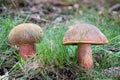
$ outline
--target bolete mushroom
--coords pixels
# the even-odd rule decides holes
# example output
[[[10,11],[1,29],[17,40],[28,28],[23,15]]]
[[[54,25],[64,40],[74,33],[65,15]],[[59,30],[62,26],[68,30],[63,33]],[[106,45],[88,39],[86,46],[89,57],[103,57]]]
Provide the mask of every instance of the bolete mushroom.
[[[19,52],[21,56],[24,60],[27,60],[28,57],[33,57],[34,56],[36,52],[35,45],[34,43],[36,43],[40,42],[43,36],[43,34],[42,30],[38,25],[31,23],[22,23],[24,24],[20,24],[13,28],[9,34],[8,36],[8,40],[11,45],[17,45],[19,48]]]
[[[104,44],[108,43],[108,41],[104,34],[96,27],[94,25],[88,24],[82,23],[84,24],[77,24],[72,26],[65,34],[63,38],[63,44],[66,45],[77,45],[78,47],[78,58],[79,66],[80,66],[87,69],[91,69],[93,68],[93,64],[92,53],[91,44],[97,45]]]

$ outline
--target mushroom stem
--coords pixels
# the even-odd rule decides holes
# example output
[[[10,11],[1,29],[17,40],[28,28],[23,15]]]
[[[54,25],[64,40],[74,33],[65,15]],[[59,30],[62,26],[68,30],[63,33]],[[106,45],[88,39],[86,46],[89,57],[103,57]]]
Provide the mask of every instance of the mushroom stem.
[[[19,48],[19,52],[21,56],[24,60],[27,60],[28,57],[33,57],[35,55],[36,51],[34,44],[23,44],[25,45],[20,45]]]
[[[80,66],[85,68],[88,69],[92,69],[93,67],[92,53],[91,44],[79,44],[78,47],[78,61]]]

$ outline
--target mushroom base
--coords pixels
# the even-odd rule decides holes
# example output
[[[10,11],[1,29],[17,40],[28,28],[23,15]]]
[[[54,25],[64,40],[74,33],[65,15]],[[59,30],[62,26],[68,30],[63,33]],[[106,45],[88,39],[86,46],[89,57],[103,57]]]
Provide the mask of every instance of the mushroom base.
[[[28,57],[34,57],[36,52],[36,50],[34,44],[23,44],[25,45],[20,45],[19,48],[19,52],[21,56],[24,60],[27,60]]]
[[[78,58],[79,66],[80,66],[86,69],[92,69],[93,68],[93,64],[92,53],[91,44],[79,44],[78,47]]]

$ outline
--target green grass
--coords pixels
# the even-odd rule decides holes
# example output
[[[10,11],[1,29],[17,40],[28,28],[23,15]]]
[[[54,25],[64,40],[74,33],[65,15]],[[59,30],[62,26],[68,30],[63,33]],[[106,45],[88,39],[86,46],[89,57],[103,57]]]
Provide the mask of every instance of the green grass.
[[[115,48],[119,48],[120,46],[120,36],[119,31],[120,33],[120,26],[119,28],[120,23],[116,23],[116,19],[112,20],[107,16],[103,17],[98,16],[96,12],[89,12],[79,16],[75,16],[71,21],[64,23],[62,23],[56,27],[53,26],[55,25],[50,25],[49,28],[45,29],[47,28],[42,27],[44,32],[44,37],[42,41],[40,43],[36,44],[37,54],[37,55],[34,60],[34,61],[38,61],[40,67],[40,71],[39,69],[31,72],[30,74],[28,73],[27,72],[26,76],[34,75],[37,73],[41,73],[46,80],[48,79],[49,80],[51,78],[47,75],[49,71],[55,72],[56,74],[60,71],[59,70],[64,68],[64,64],[66,63],[70,65],[72,70],[77,72],[80,75],[75,79],[78,80],[84,80],[82,79],[91,80],[113,80],[117,80],[114,78],[109,78],[104,75],[100,74],[101,70],[111,67],[120,66],[120,52],[114,52],[111,54],[108,53],[110,48],[111,47]],[[105,34],[109,41],[109,44],[105,45],[92,45],[94,63],[95,63],[94,69],[95,75],[90,75],[89,73],[85,76],[81,76],[80,69],[76,63],[77,63],[77,57],[76,59],[77,53],[77,46],[66,46],[62,45],[62,40],[65,33],[70,27],[72,25],[76,23],[88,23],[92,24],[96,26]],[[27,64],[27,62],[25,62],[21,59],[19,55],[14,49],[9,47],[7,40],[7,37],[10,31],[14,26],[18,24],[20,19],[19,17],[14,19],[10,18],[12,17],[2,18],[1,16],[0,21],[0,53],[5,56],[0,60],[0,64],[2,65],[7,56],[7,54],[11,54],[8,52],[12,52],[15,56],[15,58],[19,61],[11,65],[11,67],[10,71],[8,71],[10,75],[13,75],[21,70],[22,70],[23,66]],[[96,55],[101,55],[103,56],[101,60],[97,61]],[[21,77],[21,79],[24,79],[26,77]],[[31,62],[27,61],[30,63],[33,63]]]

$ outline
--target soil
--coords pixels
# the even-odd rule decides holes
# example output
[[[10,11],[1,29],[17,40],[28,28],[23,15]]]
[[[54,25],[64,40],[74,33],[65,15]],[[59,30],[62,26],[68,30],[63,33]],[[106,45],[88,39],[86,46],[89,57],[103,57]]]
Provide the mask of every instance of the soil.
[[[28,17],[28,18],[27,22],[31,22],[38,23],[43,26],[47,24],[53,23],[54,24],[58,24],[62,22],[64,22],[70,19],[70,17],[69,16],[79,12],[78,10],[81,6],[82,5],[78,3],[80,2],[73,3],[69,3],[63,2],[64,3],[58,2],[51,2],[45,3],[47,2],[40,3],[38,4],[34,2],[29,2],[29,0],[26,0],[23,2],[22,3],[17,1],[18,0],[13,0],[13,2],[8,2],[8,4],[7,5],[3,4],[0,4],[0,16],[4,17],[9,14],[6,13],[10,13],[11,14],[13,18],[19,15],[24,18]],[[59,80],[57,79],[64,80],[73,80],[77,79],[78,76],[86,74],[84,73],[86,72],[81,72],[80,68],[77,66],[73,66],[73,64],[69,64],[65,63],[62,66],[64,67],[57,69],[55,66],[53,71],[49,69],[45,70],[47,76],[52,80]],[[5,56],[0,53],[0,57],[3,61],[1,65],[0,63],[0,73],[1,77],[3,75],[10,70],[13,66],[15,64],[18,62],[18,59],[16,59],[15,54],[12,52],[7,52],[9,53]],[[22,77],[26,80],[45,80],[45,76],[38,72],[36,73],[38,74],[27,77],[26,77],[23,71],[21,69],[20,73],[19,70],[15,75],[11,75],[10,79],[20,80],[18,79]],[[97,63],[99,64],[101,60],[104,55],[102,54],[95,56]],[[109,48],[108,52],[109,51],[113,52],[119,52],[120,50],[120,49],[116,48]],[[89,0],[83,0],[83,3],[88,4],[90,4]],[[93,7],[98,9],[96,10],[100,10],[104,8],[102,7],[95,6]],[[21,23],[22,23],[22,21],[18,22]],[[88,2],[85,2],[86,1]]]

